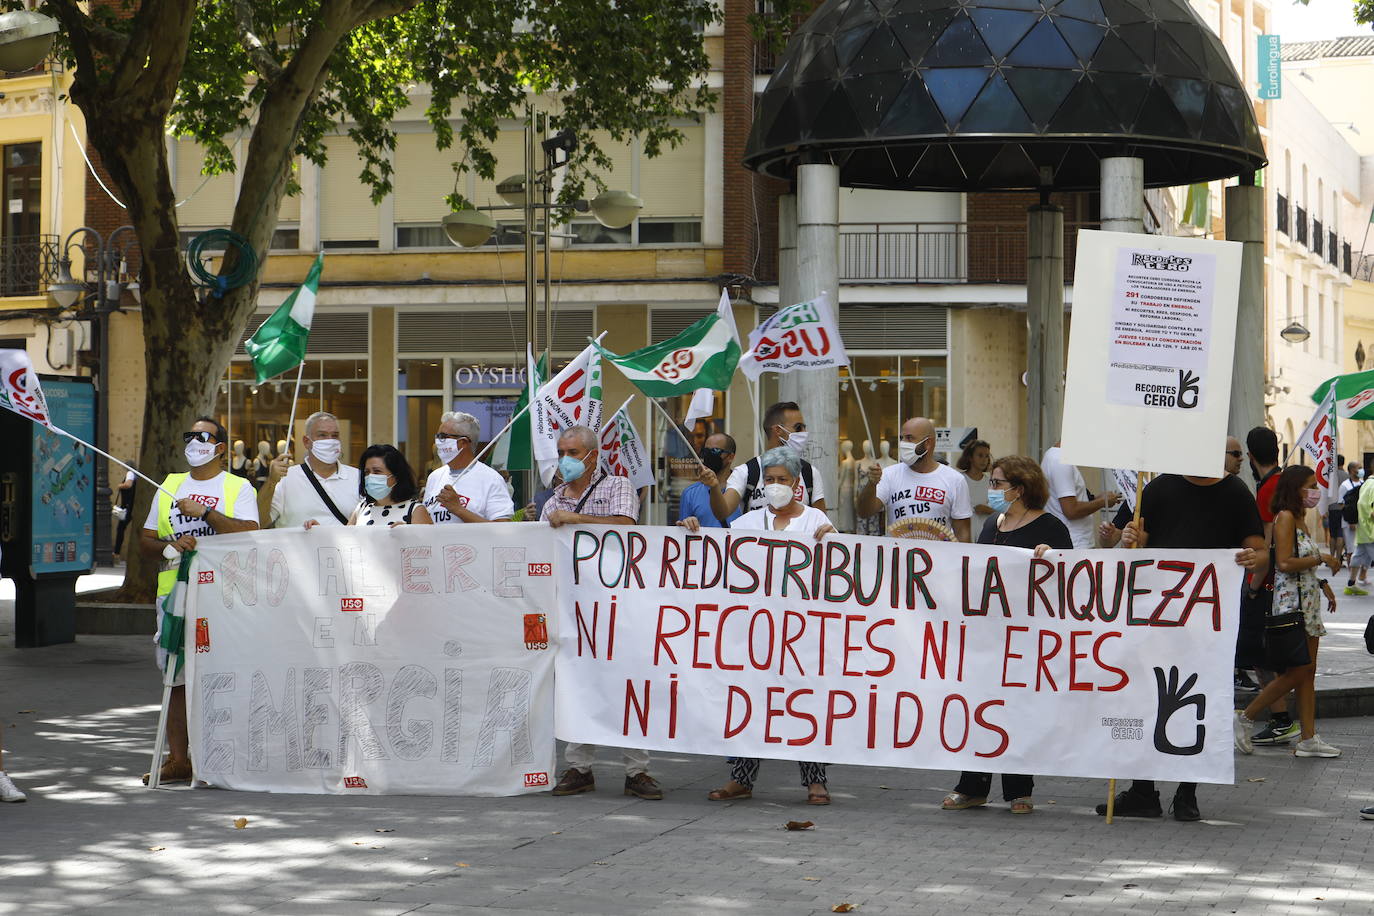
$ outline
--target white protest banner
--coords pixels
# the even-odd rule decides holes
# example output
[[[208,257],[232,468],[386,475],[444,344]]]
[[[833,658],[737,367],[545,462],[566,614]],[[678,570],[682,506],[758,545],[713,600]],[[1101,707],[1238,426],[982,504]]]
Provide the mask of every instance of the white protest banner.
[[[18,349],[0,349],[0,408],[7,409],[39,424],[52,427],[45,397],[38,377],[26,352]]]
[[[221,788],[304,793],[511,795],[548,789],[554,765],[551,637],[556,544],[546,526],[510,523],[481,525],[405,526],[388,529],[341,527],[224,535],[199,541],[187,615],[187,678],[191,745],[196,777]]]
[[[1111,470],[1116,489],[1121,495],[1130,512],[1134,514],[1137,495],[1137,472],[1132,470],[1117,468]]]
[[[557,529],[562,542],[556,728],[559,739],[678,752],[903,767],[1230,783],[1233,779],[1231,658],[1234,648],[1241,574],[1230,551],[1064,551],[1036,561],[1028,550],[845,536],[794,540],[781,533],[593,526]]]
[[[797,370],[808,370],[849,366],[849,360],[830,306],[828,294],[823,293],[815,299],[795,304],[779,310],[751,331],[749,351],[740,359],[739,368],[748,378],[755,380],[765,371],[785,373]]]
[[[1235,339],[1241,247],[1237,242],[1080,230],[1074,282],[1074,299],[1062,428],[1062,458],[1071,464],[1105,468],[1136,468],[1153,472],[1222,477]]]
[[[631,395],[600,431],[600,458],[604,467],[610,474],[628,477],[635,488],[655,485],[653,470],[642,440],[627,409],[635,396]]]
[[[1324,502],[1333,502],[1337,500],[1338,478],[1334,472],[1337,461],[1335,441],[1335,387],[1333,383],[1311,419],[1296,440],[1296,447],[1305,451],[1312,457],[1318,486]]]

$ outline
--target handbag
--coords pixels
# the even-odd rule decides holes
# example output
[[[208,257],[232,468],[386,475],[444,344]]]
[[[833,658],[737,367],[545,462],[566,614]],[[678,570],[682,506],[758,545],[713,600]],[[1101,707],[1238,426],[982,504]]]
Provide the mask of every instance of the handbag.
[[[1311,664],[1305,622],[1305,614],[1300,610],[1278,614],[1266,613],[1264,628],[1264,641],[1267,666],[1271,671],[1278,672]],[[1297,580],[1300,607],[1302,602],[1301,576]],[[1271,568],[1274,561],[1274,552],[1271,545],[1270,552]]]

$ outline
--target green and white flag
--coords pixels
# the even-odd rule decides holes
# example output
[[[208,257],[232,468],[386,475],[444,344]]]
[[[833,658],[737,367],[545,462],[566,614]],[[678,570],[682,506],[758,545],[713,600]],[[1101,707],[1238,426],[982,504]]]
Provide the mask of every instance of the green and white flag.
[[[166,651],[166,665],[164,671],[164,685],[172,685],[184,667],[185,659],[185,616],[189,585],[189,571],[196,553],[193,549],[181,553],[175,582],[171,590],[159,599],[159,612],[161,616],[159,631],[158,646]]]
[[[322,251],[313,264],[303,284],[287,298],[243,345],[252,360],[257,381],[261,382],[297,367],[304,360],[309,332],[313,317],[324,256]]]
[[[620,356],[593,342],[606,360],[615,364],[626,378],[648,397],[658,398],[691,393],[700,388],[723,390],[728,388],[741,355],[741,350],[732,322],[726,323],[718,312],[713,312],[668,340]]]
[[[1321,404],[1328,395],[1334,382],[1336,416],[1343,418],[1361,420],[1374,420],[1374,370],[1362,372],[1340,375],[1323,381],[1313,392],[1312,399],[1314,404]]]
[[[509,434],[498,442],[493,451],[492,464],[510,471],[531,470],[531,421],[528,413],[516,420]],[[542,354],[536,363],[531,350],[527,345],[526,383],[514,407],[514,413],[518,414],[531,400],[532,393],[542,385],[548,368],[547,354]]]

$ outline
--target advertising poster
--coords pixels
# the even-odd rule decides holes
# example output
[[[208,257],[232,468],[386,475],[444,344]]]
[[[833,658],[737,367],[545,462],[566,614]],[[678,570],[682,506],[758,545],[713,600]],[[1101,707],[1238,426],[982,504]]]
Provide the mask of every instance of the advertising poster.
[[[94,453],[66,438],[35,424],[32,441],[32,528],[30,566],[33,575],[85,573],[93,568],[93,529],[95,476]],[[52,423],[87,441],[95,439],[95,413],[94,390],[88,382],[45,376],[42,381]]]

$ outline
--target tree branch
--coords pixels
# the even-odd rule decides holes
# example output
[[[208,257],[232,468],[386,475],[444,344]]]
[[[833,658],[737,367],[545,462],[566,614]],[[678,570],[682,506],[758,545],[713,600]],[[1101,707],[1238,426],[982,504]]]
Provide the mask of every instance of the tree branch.
[[[79,68],[90,74],[94,86],[96,73],[93,50],[111,58],[117,60],[127,46],[127,38],[123,35],[97,23],[71,0],[49,0],[49,7],[64,26]]]
[[[233,0],[232,7],[239,36],[246,50],[264,79],[275,79],[281,75],[283,68],[281,63],[263,43],[253,30],[252,9],[248,0]]]
[[[408,11],[418,5],[421,0],[374,0],[363,5],[354,21],[354,27],[378,20],[391,17]]]

